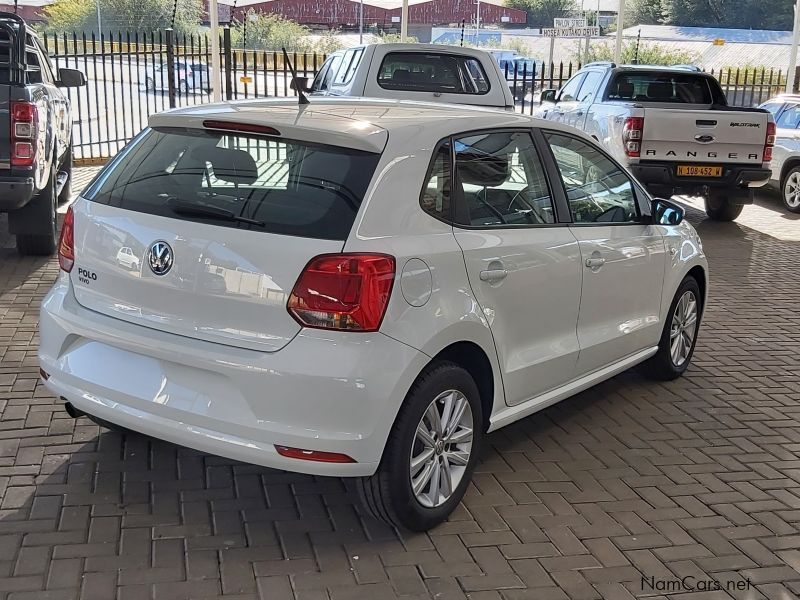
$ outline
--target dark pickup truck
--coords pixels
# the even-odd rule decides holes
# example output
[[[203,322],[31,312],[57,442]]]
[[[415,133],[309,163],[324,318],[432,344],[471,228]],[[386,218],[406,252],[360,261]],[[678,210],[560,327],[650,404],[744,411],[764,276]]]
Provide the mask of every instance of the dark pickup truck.
[[[71,138],[72,120],[69,100],[61,88],[85,85],[85,77],[80,71],[69,69],[54,69],[40,41],[18,15],[0,12],[0,212],[8,213],[10,233],[15,234],[19,253],[25,255],[49,255],[55,252],[57,241],[56,209],[58,202],[69,200],[72,165],[72,147]]]

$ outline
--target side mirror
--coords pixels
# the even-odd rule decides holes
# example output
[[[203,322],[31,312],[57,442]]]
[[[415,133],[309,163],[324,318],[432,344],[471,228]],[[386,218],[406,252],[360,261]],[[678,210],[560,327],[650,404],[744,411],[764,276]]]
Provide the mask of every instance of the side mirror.
[[[540,103],[544,103],[547,102],[552,103],[556,103],[556,99],[557,89],[546,89],[541,92],[540,99]]]
[[[304,92],[310,92],[309,83],[309,78],[305,76],[298,76],[290,82],[290,89],[297,91],[299,84],[299,89]]]
[[[661,199],[653,199],[651,207],[651,211],[655,224],[669,226],[674,226],[679,224],[683,221],[685,214],[684,208],[677,204],[669,200]]]
[[[58,72],[58,87],[81,87],[86,85],[86,79],[83,73],[79,70],[66,68],[60,68]]]

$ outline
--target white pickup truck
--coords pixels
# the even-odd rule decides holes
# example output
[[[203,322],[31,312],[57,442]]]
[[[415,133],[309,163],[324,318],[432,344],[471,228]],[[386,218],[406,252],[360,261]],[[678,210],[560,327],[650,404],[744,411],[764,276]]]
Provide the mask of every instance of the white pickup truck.
[[[492,55],[482,50],[455,46],[422,44],[369,44],[335,52],[328,56],[309,86],[307,78],[298,77],[297,85],[313,96],[351,96],[454,103],[514,110],[514,98],[503,73]]]
[[[704,196],[707,215],[713,220],[729,221],[738,217],[744,205],[752,202],[753,189],[768,183],[771,173],[769,165],[775,138],[775,124],[772,116],[767,110],[729,107],[717,79],[690,67],[619,66],[612,63],[591,63],[576,73],[560,90],[543,90],[538,116],[574,126],[599,140],[615,158],[627,166],[653,195],[668,197],[675,193]]]

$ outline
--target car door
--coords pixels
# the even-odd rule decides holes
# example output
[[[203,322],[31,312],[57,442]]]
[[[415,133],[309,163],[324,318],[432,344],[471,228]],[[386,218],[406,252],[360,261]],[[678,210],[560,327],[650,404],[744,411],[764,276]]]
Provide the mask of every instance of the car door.
[[[471,288],[491,328],[502,371],[507,404],[518,404],[565,383],[574,377],[579,348],[576,330],[579,305],[581,278],[580,249],[568,226],[558,222],[556,208],[539,152],[529,130],[484,132],[466,135],[452,141],[455,152],[455,195],[456,201],[454,234],[463,252]]]
[[[594,144],[571,134],[549,131],[545,136],[562,179],[572,219],[571,231],[579,243],[582,265],[582,286],[577,333],[580,349],[578,372],[585,375],[640,351],[657,345],[663,326],[660,320],[661,297],[665,265],[665,244],[659,228],[643,216],[648,200],[627,173]]]
[[[53,111],[53,132],[55,139],[57,156],[61,157],[68,147],[71,135],[70,101],[63,88],[57,87],[58,75],[54,70],[46,53],[37,39],[36,41],[37,57],[40,65],[42,80],[52,103]]]
[[[545,109],[542,116],[547,119],[558,122],[564,122],[564,118],[565,112],[572,110],[577,101],[578,94],[582,83],[586,75],[586,72],[580,72],[570,79],[557,93],[555,103]]]
[[[565,102],[562,108],[563,112],[562,121],[566,124],[582,130],[591,105],[594,101],[605,75],[604,71],[592,70],[588,70],[583,80],[577,95],[575,102]]]

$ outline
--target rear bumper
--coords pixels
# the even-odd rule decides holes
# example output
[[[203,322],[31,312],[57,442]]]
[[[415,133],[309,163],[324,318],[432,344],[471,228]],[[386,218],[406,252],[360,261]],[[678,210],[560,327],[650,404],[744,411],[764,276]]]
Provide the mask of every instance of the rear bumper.
[[[692,191],[705,187],[714,188],[738,188],[746,191],[748,188],[761,187],[769,181],[771,176],[771,170],[767,168],[737,165],[714,165],[723,167],[723,176],[718,178],[702,177],[681,177],[677,175],[677,163],[665,162],[642,162],[630,166],[630,170],[634,173],[638,180],[647,186],[657,186],[670,187],[674,189]]]
[[[26,205],[33,197],[35,193],[35,186],[33,177],[18,177],[0,176],[0,211],[6,211],[19,209]]]
[[[279,352],[266,353],[190,339],[131,324],[87,310],[77,303],[67,276],[63,273],[41,306],[39,359],[41,367],[49,376],[44,386],[87,414],[160,439],[226,457],[273,468],[320,475],[345,476],[368,476],[376,471],[390,430],[408,388],[429,359],[426,355],[383,334],[354,334],[305,330]],[[278,454],[275,445],[346,454],[357,462],[341,464],[315,462],[284,457]]]

